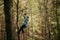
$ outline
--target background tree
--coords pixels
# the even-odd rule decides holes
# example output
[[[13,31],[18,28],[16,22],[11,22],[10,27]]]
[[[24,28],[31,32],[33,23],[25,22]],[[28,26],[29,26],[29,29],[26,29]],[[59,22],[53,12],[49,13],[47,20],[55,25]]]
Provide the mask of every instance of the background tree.
[[[6,29],[7,35],[6,33],[7,37],[6,36],[7,40],[12,40],[12,35],[11,24],[11,17],[10,13],[11,9],[11,5],[12,1],[10,0],[4,0],[4,6],[5,18],[6,25]]]

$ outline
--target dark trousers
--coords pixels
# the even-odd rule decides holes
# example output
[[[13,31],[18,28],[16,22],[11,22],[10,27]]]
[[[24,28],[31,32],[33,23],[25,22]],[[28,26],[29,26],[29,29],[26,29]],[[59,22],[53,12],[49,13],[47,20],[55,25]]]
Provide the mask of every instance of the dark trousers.
[[[24,28],[26,28],[25,24],[24,26],[23,24],[22,27],[18,30],[18,34],[20,34],[21,30],[23,34],[24,32]]]

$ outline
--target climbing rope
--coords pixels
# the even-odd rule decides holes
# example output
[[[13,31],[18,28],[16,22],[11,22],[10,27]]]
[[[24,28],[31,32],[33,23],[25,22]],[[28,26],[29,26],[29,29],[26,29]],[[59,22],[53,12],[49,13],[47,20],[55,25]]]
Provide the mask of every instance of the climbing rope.
[[[17,27],[19,31],[18,22],[18,18],[19,20],[18,14],[18,10],[19,0],[17,0],[16,8],[17,10]],[[18,33],[18,40],[20,40],[20,35]]]

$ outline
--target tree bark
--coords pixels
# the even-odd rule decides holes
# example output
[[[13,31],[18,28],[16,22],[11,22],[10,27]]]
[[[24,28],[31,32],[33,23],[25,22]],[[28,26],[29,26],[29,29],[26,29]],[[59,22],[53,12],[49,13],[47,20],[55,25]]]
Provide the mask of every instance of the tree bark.
[[[11,17],[10,13],[11,9],[11,4],[12,0],[4,0],[4,8],[5,16],[6,28],[6,36],[7,34],[6,40],[12,40],[12,35],[11,24]]]

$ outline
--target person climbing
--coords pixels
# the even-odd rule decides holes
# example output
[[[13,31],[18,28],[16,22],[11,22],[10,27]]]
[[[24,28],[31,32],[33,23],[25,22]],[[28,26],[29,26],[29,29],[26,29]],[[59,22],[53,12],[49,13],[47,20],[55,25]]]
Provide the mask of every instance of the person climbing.
[[[29,18],[26,13],[25,13],[23,17],[24,17],[24,20],[22,25],[20,29],[19,28],[18,33],[19,35],[22,30],[22,33],[24,33],[24,27],[25,29],[28,25]]]

